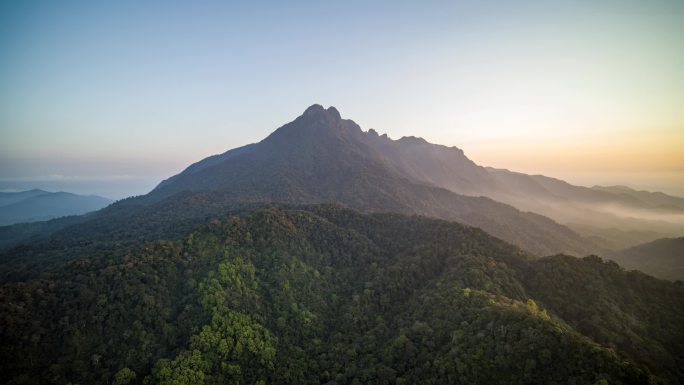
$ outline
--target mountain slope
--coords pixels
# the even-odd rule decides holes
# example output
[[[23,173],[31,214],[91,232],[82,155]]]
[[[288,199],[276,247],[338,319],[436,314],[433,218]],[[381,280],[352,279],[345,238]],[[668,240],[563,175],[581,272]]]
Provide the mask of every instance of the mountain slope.
[[[88,212],[101,209],[113,202],[109,199],[97,196],[86,196],[63,192],[45,192],[41,190],[33,190],[21,193],[6,193],[0,200],[6,204],[0,206],[0,225],[8,225],[20,222],[27,222],[45,220],[52,218],[71,215],[79,215]]]
[[[626,271],[595,257],[579,259],[561,256],[537,259],[477,229],[434,219],[388,214],[366,214],[334,206],[310,206],[284,210],[273,208],[212,221],[177,242],[159,241],[115,257],[86,256],[29,281],[2,284],[0,291],[1,376],[11,384],[74,383],[102,384],[132,379],[131,384],[213,383],[348,384],[368,383],[389,384],[412,383],[455,384],[488,383],[524,384],[535,383],[591,384],[606,379],[610,384],[683,383],[681,359],[684,340],[680,323],[684,322],[682,286]]]
[[[669,239],[661,239],[626,249],[620,252],[614,259],[626,268],[639,270],[660,278],[674,280],[684,280],[684,237]]]
[[[486,198],[466,196],[416,180],[425,170],[417,167],[411,172],[405,172],[406,164],[413,163],[409,154],[413,143],[391,147],[376,135],[363,132],[352,120],[343,120],[337,110],[314,105],[307,109],[302,116],[278,129],[263,141],[198,162],[179,174],[163,182],[140,201],[147,204],[157,202],[184,191],[221,191],[226,199],[235,202],[319,203],[336,202],[360,209],[421,214],[458,221],[480,227],[492,234],[540,255],[561,252],[581,254],[600,251],[600,247],[547,218],[534,214],[521,212],[512,207]],[[407,163],[402,166],[397,159],[405,159]],[[445,158],[444,165],[451,164]]]

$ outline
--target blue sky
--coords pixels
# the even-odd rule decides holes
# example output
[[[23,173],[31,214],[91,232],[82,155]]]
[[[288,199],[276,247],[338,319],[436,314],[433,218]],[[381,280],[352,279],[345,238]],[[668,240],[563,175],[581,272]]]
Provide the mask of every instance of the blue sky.
[[[684,194],[684,20],[683,1],[464,2],[235,2],[201,1],[189,2],[3,1],[0,10],[0,190],[39,187],[105,195],[115,198],[144,193],[160,181],[199,159],[247,143],[258,141],[314,103],[337,106],[343,116],[396,138],[406,135],[422,136],[433,142],[458,146],[480,164],[560,177],[579,184],[617,183]]]

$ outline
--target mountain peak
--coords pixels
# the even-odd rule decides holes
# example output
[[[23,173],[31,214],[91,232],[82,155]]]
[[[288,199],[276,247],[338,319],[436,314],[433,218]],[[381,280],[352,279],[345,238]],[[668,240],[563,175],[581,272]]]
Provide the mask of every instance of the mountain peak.
[[[313,104],[305,110],[302,116],[305,117],[320,117],[329,118],[336,121],[341,120],[341,116],[339,112],[335,107],[331,106],[329,108],[325,109],[322,105],[318,104]]]
[[[339,112],[335,107],[331,106],[326,110],[329,115],[337,120],[341,120],[341,116]]]
[[[283,140],[297,144],[298,146],[305,142],[320,143],[326,138],[338,138],[347,137],[361,131],[360,127],[350,120],[342,119],[340,113],[336,108],[331,106],[326,109],[321,104],[313,104],[306,109],[303,114],[299,116],[293,121],[279,128],[263,141],[268,142],[279,141]]]
[[[305,110],[302,116],[312,116],[320,114],[324,112],[325,112],[325,108],[322,105],[318,104],[313,104]]]

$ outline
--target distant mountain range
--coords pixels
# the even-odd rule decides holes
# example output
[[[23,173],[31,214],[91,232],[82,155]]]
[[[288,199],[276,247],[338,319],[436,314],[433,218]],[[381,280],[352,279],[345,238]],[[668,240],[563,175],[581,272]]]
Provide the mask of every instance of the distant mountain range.
[[[89,196],[80,195],[64,192],[49,192],[37,189],[20,192],[0,192],[0,225],[8,225],[23,222],[27,222],[42,221],[58,217],[73,215],[79,215],[100,209],[112,203],[112,200],[98,196],[91,195]]]

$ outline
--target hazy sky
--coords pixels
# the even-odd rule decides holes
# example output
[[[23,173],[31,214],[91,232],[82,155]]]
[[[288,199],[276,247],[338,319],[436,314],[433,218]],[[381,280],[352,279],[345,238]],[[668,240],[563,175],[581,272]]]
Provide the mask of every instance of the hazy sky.
[[[178,172],[192,161],[261,139],[314,103],[337,106],[343,116],[395,138],[413,134],[437,143],[458,146],[479,164],[559,177],[578,184],[620,184],[684,194],[684,1],[629,1],[515,2],[511,1],[385,2],[356,1],[266,2],[189,1],[82,2],[17,0],[0,2],[0,190],[35,187],[99,194],[115,198],[147,192],[160,180]]]

